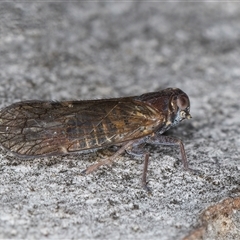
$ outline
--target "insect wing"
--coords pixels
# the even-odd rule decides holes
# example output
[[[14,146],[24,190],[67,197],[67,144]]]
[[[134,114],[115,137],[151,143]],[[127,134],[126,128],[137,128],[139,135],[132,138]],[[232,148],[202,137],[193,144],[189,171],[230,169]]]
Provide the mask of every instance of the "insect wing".
[[[32,156],[37,156],[54,155],[113,145],[119,143],[145,136],[153,132],[158,125],[161,118],[158,112],[146,104],[140,101],[135,101],[134,98],[118,98],[120,99],[77,101],[54,102],[36,101],[29,101],[16,103],[0,111],[0,142],[3,147],[23,157]]]

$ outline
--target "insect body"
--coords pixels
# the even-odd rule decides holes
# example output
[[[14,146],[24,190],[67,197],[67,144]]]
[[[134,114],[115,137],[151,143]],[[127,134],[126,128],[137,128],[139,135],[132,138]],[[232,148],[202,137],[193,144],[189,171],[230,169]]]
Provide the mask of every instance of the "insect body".
[[[187,161],[183,145],[180,140],[167,136],[162,135],[165,131],[181,122],[182,120],[191,118],[190,112],[190,104],[188,96],[181,90],[176,88],[170,88],[157,92],[147,93],[139,96],[98,100],[70,101],[57,102],[51,101],[41,101],[35,100],[15,103],[5,108],[0,111],[0,143],[3,147],[12,152],[20,157],[36,157],[56,155],[77,152],[89,149],[94,149],[122,144],[122,148],[107,160],[98,163],[86,169],[85,173],[89,173],[97,168],[101,165],[111,163],[115,157],[126,150],[130,153],[135,154],[139,154],[138,146],[144,143],[160,144],[167,145],[179,145],[181,150],[183,166],[188,169]],[[145,154],[145,166],[148,159],[148,154]]]

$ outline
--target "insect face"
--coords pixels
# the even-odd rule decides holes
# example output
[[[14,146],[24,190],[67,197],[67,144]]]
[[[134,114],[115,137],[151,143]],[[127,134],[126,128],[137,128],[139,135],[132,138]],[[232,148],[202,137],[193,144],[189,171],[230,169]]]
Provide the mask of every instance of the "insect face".
[[[185,119],[189,119],[191,118],[190,111],[190,102],[188,96],[183,92],[177,94],[172,96],[171,100],[169,102],[169,116],[171,120],[170,121],[172,122],[172,126],[174,126],[178,124],[180,122]]]

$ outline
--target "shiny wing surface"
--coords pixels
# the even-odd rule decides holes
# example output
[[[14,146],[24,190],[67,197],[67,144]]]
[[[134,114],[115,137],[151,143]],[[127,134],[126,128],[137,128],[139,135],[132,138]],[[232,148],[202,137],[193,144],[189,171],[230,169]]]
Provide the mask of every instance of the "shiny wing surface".
[[[36,101],[28,101],[16,103],[5,108],[0,111],[0,144],[7,149],[22,157],[54,155],[113,145],[119,143],[145,136],[153,132],[158,126],[161,121],[160,113],[148,105],[140,101],[136,101],[132,98],[118,98],[120,99],[77,101],[54,102]]]

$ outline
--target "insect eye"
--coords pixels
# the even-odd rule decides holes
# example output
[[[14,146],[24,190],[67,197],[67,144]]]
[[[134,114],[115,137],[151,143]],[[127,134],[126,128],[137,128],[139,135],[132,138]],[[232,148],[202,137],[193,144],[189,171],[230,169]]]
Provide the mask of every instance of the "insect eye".
[[[180,114],[181,118],[186,118],[186,114],[185,111],[181,111]]]
[[[178,97],[177,100],[177,106],[181,109],[187,109],[185,108],[189,107],[190,104],[188,98],[185,96],[182,95]]]

